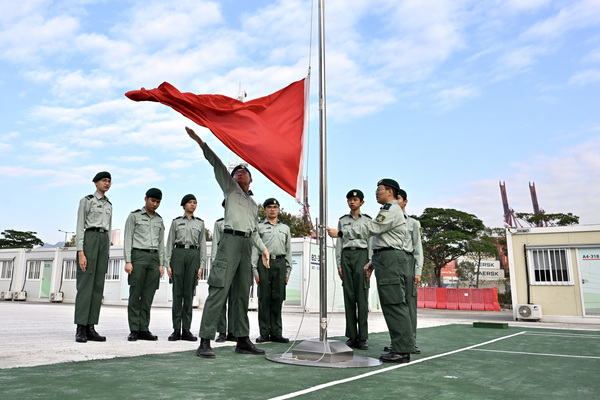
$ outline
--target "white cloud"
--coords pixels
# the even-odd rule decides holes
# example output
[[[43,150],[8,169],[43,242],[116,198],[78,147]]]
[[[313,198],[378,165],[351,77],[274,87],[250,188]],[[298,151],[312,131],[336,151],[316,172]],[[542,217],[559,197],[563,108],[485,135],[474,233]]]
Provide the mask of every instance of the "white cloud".
[[[517,11],[529,11],[538,9],[550,4],[552,0],[508,0],[506,5],[509,9]]]
[[[579,71],[570,78],[569,84],[572,84],[581,86],[598,83],[600,82],[600,70],[594,69],[589,69],[587,70]]]
[[[583,29],[600,24],[600,3],[596,0],[580,0],[582,1],[567,2],[565,6],[558,9],[557,13],[543,21],[535,24],[523,34],[524,38],[552,39],[563,35],[570,30]]]
[[[114,161],[129,162],[138,163],[148,161],[150,158],[147,156],[121,156],[119,157],[110,157],[110,160]]]
[[[473,98],[479,96],[479,90],[469,85],[464,85],[457,87],[443,90],[436,94],[435,98],[440,106],[447,109],[454,107],[459,103],[466,99]]]
[[[0,57],[17,62],[24,62],[29,64],[38,62],[46,56],[70,52],[72,41],[80,27],[77,19],[70,16],[60,16],[52,18],[47,18],[41,14],[36,13],[13,15],[17,19],[9,21],[4,25],[5,29],[0,32],[0,48],[5,49],[0,53]],[[24,2],[14,4],[20,5]]]
[[[528,187],[529,182],[535,183],[539,206],[548,213],[572,213],[579,216],[581,224],[600,224],[600,219],[597,208],[597,200],[600,196],[600,163],[600,138],[595,138],[566,150],[562,154],[553,156],[541,155],[533,156],[525,162],[512,164],[497,180],[490,179],[471,182],[465,185],[461,196],[440,200],[452,207],[470,212],[482,219],[487,226],[501,226],[503,213],[498,180],[505,181],[509,204],[516,212],[533,212],[530,194]]]

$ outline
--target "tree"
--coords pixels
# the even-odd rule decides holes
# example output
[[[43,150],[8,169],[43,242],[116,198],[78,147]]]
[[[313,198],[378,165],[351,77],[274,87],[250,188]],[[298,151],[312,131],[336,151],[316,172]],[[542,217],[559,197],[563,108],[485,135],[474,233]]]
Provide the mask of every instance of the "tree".
[[[456,260],[467,253],[469,241],[476,239],[480,233],[485,228],[483,222],[475,216],[455,209],[433,208],[426,208],[420,217],[418,218],[421,224],[424,255],[425,258],[433,262],[436,282],[439,286],[441,283],[441,269],[448,263]]]
[[[0,234],[4,236],[4,238],[0,238],[0,248],[32,248],[35,246],[43,246],[44,242],[36,236],[37,232],[25,231],[26,232],[20,231],[7,229]]]
[[[473,279],[475,275],[475,268],[476,270],[475,263],[468,261],[461,261],[463,262],[457,263],[456,270],[458,281],[457,288],[460,282],[467,282],[469,287],[472,285]]]
[[[300,237],[311,236],[313,231],[313,227],[311,221],[304,221],[302,217],[292,215],[289,213],[285,212],[283,208],[281,208],[278,216],[278,220],[283,223],[287,225],[290,229],[291,235],[293,237]],[[266,219],[266,213],[261,205],[259,205],[258,215],[261,220]]]
[[[65,243],[64,247],[76,247],[76,235],[72,235],[70,239]]]
[[[481,262],[484,258],[495,258],[498,254],[498,249],[496,246],[496,241],[493,236],[493,230],[489,228],[485,228],[481,234],[475,239],[469,241],[467,254],[469,258],[476,261],[475,266],[476,264],[476,283],[475,287],[479,288],[479,278]]]
[[[548,226],[560,226],[577,225],[579,222],[579,217],[571,213],[563,214],[565,213],[544,213],[540,214],[524,213],[516,213],[517,218],[526,222],[532,227],[545,225]]]

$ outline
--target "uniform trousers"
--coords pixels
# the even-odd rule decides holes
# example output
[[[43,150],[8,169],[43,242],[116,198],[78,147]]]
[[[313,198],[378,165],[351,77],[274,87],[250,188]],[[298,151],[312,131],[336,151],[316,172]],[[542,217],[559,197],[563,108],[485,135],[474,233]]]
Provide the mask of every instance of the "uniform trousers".
[[[342,279],[346,324],[346,330],[345,334],[349,339],[368,340],[368,305],[369,283],[366,278],[366,271],[363,269],[368,262],[368,253],[367,249],[343,249],[341,255]]]
[[[232,282],[232,286],[229,291],[228,295],[227,300],[223,305],[219,319],[217,327],[217,331],[220,333],[229,333],[233,334],[234,330],[235,313],[234,298],[233,294],[235,290],[233,287],[234,285]]]
[[[172,319],[174,329],[190,329],[191,325],[193,306],[192,308],[193,293],[198,281],[197,276],[200,264],[200,257],[197,249],[187,249],[174,247],[170,262],[170,266],[172,273],[172,288],[173,292]]]
[[[128,320],[130,331],[149,331],[150,315],[151,307],[155,293],[159,286],[160,278],[160,261],[158,252],[151,253],[140,250],[132,249],[132,262],[133,268],[132,272],[128,277],[128,282],[130,286],[129,292],[128,311]]]
[[[390,335],[393,353],[411,353],[414,349],[415,345],[408,303],[414,286],[414,269],[410,260],[413,258],[403,251],[394,249],[375,253],[372,258],[382,310]]]
[[[220,315],[231,287],[234,301],[234,335],[238,337],[249,337],[248,307],[250,288],[252,284],[252,270],[251,261],[253,244],[251,238],[224,233],[219,242],[216,258],[213,262],[207,282],[209,286],[207,298],[204,305],[199,335],[203,339],[214,339]]]
[[[416,284],[413,278],[413,288],[412,292],[409,297],[409,308],[412,327],[413,334],[416,345],[417,327],[417,300],[418,292]],[[416,259],[413,255],[409,255],[410,264],[410,268],[414,271],[414,267],[416,263]]]
[[[75,303],[74,323],[80,325],[97,324],[99,320],[100,307],[101,307],[106,274],[109,260],[110,238],[108,232],[100,232],[88,230],[84,232],[84,240],[83,251],[87,261],[86,272],[80,270],[79,263],[79,254],[77,251],[76,262],[76,285],[77,291]]]
[[[282,336],[282,306],[286,293],[286,276],[287,270],[285,258],[271,259],[269,262],[270,267],[268,270],[264,265],[261,258],[258,262],[257,267],[259,276],[258,295],[258,317],[260,336]]]

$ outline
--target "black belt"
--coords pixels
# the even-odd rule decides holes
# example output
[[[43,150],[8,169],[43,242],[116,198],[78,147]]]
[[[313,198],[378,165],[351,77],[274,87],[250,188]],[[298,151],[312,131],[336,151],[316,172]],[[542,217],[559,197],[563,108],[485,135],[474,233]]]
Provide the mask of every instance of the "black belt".
[[[133,248],[133,250],[136,250],[145,252],[150,253],[155,253],[159,251],[156,249],[147,249]]]
[[[174,246],[175,248],[188,249],[199,249],[199,246],[193,245],[189,245],[175,244]]]
[[[287,256],[285,255],[272,255],[271,253],[270,258],[271,259],[283,259]]]
[[[246,232],[229,229],[224,229],[223,233],[231,234],[236,236],[240,236],[245,237],[247,238],[251,236],[252,233],[250,232]]]
[[[367,248],[353,247],[347,247],[343,248],[343,250],[367,250]]]
[[[97,227],[90,227],[92,228],[87,228],[86,231],[93,231],[102,232],[100,233],[108,232],[108,230],[103,228]]]
[[[376,254],[380,252],[392,250],[398,250],[398,249],[391,247],[382,247],[384,248],[373,249],[373,254]]]

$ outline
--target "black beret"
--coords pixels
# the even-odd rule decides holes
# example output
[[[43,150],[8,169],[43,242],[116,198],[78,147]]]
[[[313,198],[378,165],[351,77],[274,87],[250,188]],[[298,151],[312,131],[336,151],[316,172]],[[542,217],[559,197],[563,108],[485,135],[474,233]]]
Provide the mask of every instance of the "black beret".
[[[158,199],[162,199],[162,193],[160,189],[156,188],[150,188],[146,193],[146,197],[154,198]]]
[[[196,197],[192,194],[188,194],[184,196],[181,201],[181,206],[183,206],[188,202],[191,200],[196,200]]]
[[[401,197],[405,200],[407,200],[407,194],[405,190],[401,189],[400,188],[399,192],[398,192]]]
[[[381,179],[377,184],[378,186],[381,185],[382,185],[394,188],[398,190],[399,191],[400,189],[399,184],[395,180],[387,178],[383,178],[385,179]]]
[[[263,208],[265,208],[270,205],[275,205],[280,206],[280,203],[274,198],[270,198],[266,200],[265,200],[263,204]]]
[[[93,179],[93,182],[96,182],[104,178],[106,178],[111,179],[111,175],[109,172],[105,171],[101,171],[96,174]]]
[[[244,165],[240,164],[235,167],[234,168],[231,173],[232,178],[233,177],[236,171],[240,169],[242,169],[246,170],[249,176],[251,177],[251,173],[249,169]]]
[[[362,191],[357,189],[352,189],[354,190],[351,190],[347,193],[346,198],[349,199],[355,197],[359,198],[361,201],[364,200],[364,195]]]

